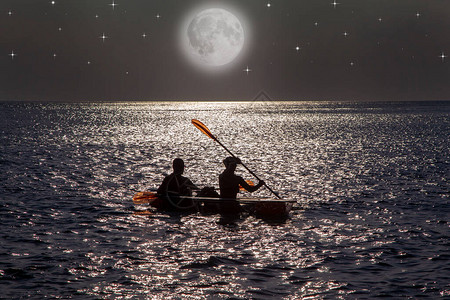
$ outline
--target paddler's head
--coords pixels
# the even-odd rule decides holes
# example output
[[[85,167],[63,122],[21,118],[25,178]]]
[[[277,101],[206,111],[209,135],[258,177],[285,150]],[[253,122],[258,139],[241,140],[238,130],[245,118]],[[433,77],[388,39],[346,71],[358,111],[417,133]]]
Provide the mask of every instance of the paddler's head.
[[[184,162],[183,160],[179,158],[175,158],[173,161],[173,170],[174,174],[183,174],[184,170]]]
[[[238,163],[240,162],[239,159],[238,159],[234,157],[228,157],[224,159],[223,162],[227,170],[235,170]]]

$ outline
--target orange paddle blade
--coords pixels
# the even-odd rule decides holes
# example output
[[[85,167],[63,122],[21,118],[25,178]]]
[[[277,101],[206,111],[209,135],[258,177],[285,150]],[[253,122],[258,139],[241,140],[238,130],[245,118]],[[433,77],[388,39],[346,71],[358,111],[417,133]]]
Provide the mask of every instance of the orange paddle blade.
[[[255,186],[254,182],[253,182],[250,180],[245,180],[247,184],[251,186]],[[239,184],[239,189],[242,191],[246,190],[240,185]]]
[[[133,203],[136,204],[143,204],[150,203],[157,199],[158,199],[157,193],[144,191],[145,192],[140,192],[136,193],[133,197]]]
[[[210,131],[203,123],[198,120],[194,119],[191,120],[192,124],[196,127],[202,132],[209,137],[214,140],[216,140],[216,139],[212,133]]]

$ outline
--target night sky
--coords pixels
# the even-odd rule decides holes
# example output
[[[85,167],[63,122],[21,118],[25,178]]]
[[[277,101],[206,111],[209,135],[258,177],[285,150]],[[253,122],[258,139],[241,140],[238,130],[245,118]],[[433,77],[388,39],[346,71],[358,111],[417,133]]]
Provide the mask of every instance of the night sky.
[[[335,0],[248,0],[226,1],[136,0],[0,0],[0,100],[82,101],[157,100],[254,100],[262,91],[273,100],[450,100],[450,0]],[[179,42],[181,24],[189,12],[207,6],[228,9],[238,13],[245,33],[245,51],[224,71],[214,74],[200,70],[187,61]]]

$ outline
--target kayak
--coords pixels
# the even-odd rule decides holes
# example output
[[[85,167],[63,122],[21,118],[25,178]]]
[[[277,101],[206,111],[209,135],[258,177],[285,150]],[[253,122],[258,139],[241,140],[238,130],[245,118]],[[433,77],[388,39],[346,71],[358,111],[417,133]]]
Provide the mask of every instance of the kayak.
[[[297,201],[293,200],[284,200],[269,198],[262,198],[254,197],[250,198],[244,197],[236,199],[215,198],[201,197],[186,197],[192,199],[199,211],[202,211],[202,207],[210,207],[215,204],[220,207],[220,203],[221,204],[232,202],[237,202],[241,206],[244,211],[247,211],[257,216],[267,218],[273,218],[284,217],[288,215],[293,205]]]
[[[232,199],[211,197],[180,196],[172,197],[161,197],[153,192],[139,192],[134,195],[133,200],[134,204],[150,204],[152,207],[163,210],[167,208],[167,203],[170,203],[171,210],[188,211],[192,211],[204,213],[225,213],[222,208],[229,204],[236,204],[242,211],[246,211],[259,217],[266,218],[280,218],[287,217],[295,202],[297,201],[293,200],[278,199],[258,197],[244,197],[236,199]]]

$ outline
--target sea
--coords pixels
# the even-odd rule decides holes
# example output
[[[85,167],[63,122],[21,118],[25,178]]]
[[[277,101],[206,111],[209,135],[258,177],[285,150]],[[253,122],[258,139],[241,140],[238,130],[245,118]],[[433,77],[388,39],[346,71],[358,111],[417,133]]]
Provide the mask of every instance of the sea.
[[[0,102],[0,298],[5,299],[371,299],[377,298],[400,299],[450,299],[450,102],[291,102],[142,102],[48,103]],[[144,204],[134,205],[131,197],[137,192],[155,190],[171,169],[172,159],[179,157],[185,161],[185,174],[198,186],[218,187],[218,176],[223,170],[222,160],[230,155],[222,147],[191,124],[192,118],[202,121],[218,139],[251,170],[283,198],[296,201],[287,219],[273,220],[244,214],[231,222],[221,222],[221,215],[180,212],[158,212]],[[258,181],[240,165],[236,172],[246,179]],[[265,187],[250,195],[258,197],[270,197],[271,193]]]

